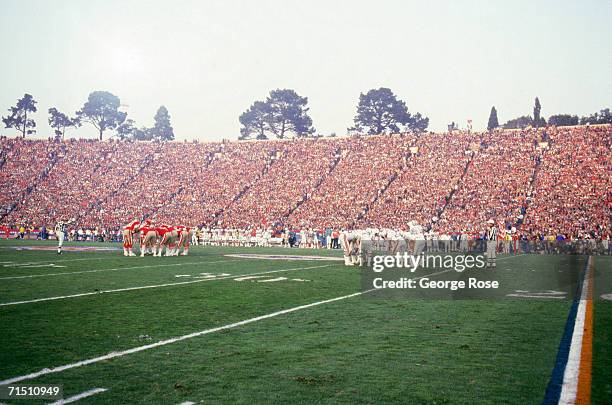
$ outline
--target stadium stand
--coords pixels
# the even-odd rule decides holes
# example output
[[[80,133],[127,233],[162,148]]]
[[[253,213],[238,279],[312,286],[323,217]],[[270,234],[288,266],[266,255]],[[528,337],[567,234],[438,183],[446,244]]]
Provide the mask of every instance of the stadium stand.
[[[535,179],[533,190],[529,197],[530,204],[526,204],[525,230],[533,234],[544,231],[567,233],[574,235],[584,235],[591,231],[592,224],[597,224],[603,229],[610,230],[610,204],[608,195],[612,191],[611,136],[610,127],[589,128],[585,127],[554,130],[550,131],[551,146],[544,151],[543,159]]]
[[[221,221],[226,227],[243,229],[254,226],[265,227],[286,219],[291,211],[310,197],[310,192],[317,187],[335,166],[340,158],[338,143],[331,141],[305,140],[302,141],[276,142],[275,156],[269,170],[240,198],[223,214]]]
[[[173,199],[158,202],[162,205],[157,214],[156,219],[168,223],[199,225],[217,223],[225,210],[245,193],[261,178],[273,163],[276,147],[274,143],[251,142],[226,142],[219,144],[207,144],[209,156],[201,169],[190,170],[188,164],[182,165],[180,156],[175,156],[177,163],[182,169],[175,167],[184,181],[189,178],[190,182],[178,182],[167,186],[162,179],[156,187],[164,187],[177,192]],[[186,155],[190,150],[182,150]],[[135,210],[134,215],[142,214]]]
[[[456,131],[452,137],[438,134],[422,134],[416,143],[416,147],[407,162],[406,166],[397,179],[393,181],[382,197],[377,200],[360,223],[361,227],[371,227],[380,228],[387,227],[401,229],[406,223],[406,218],[410,218],[422,224],[428,223],[440,214],[465,171],[471,156],[469,147],[478,139],[473,135]]]
[[[337,227],[352,228],[355,222],[364,215],[370,204],[382,194],[391,181],[395,178],[405,165],[406,158],[415,139],[405,136],[384,136],[359,137],[344,139],[337,141],[341,152],[341,158],[334,171],[331,175],[327,176],[317,189],[312,191],[308,199],[289,216],[288,223],[293,227],[324,228]]]
[[[27,206],[32,199],[36,199],[37,195],[32,193],[37,184],[45,181],[52,169],[65,152],[66,145],[40,141],[24,140],[20,138],[3,138],[1,142],[0,175],[0,215],[3,219],[18,206],[22,207]],[[24,223],[34,222],[38,224],[44,217],[27,218],[16,214],[3,222]],[[56,204],[61,203],[57,200]]]
[[[457,192],[453,196],[441,216],[436,228],[443,233],[455,230],[461,231],[465,230],[469,231],[481,229],[483,223],[492,218],[506,226],[511,226],[518,220],[521,208],[525,201],[528,188],[533,178],[538,153],[537,140],[540,136],[538,132],[534,131],[501,131],[482,135],[478,149],[470,163],[465,175],[458,184]]]
[[[277,225],[294,229],[369,227],[405,229],[408,221],[414,220],[441,233],[482,230],[488,218],[494,218],[507,228],[514,226],[531,235],[558,232],[574,235],[610,232],[611,148],[612,125],[603,126],[505,130],[482,133],[410,134],[271,141],[244,141],[213,143],[104,141],[71,140],[63,141],[0,138],[0,225],[7,227],[48,227],[60,219],[75,217],[80,226],[89,229],[101,228],[114,232],[129,219],[148,217],[167,223],[229,228],[267,228]]]

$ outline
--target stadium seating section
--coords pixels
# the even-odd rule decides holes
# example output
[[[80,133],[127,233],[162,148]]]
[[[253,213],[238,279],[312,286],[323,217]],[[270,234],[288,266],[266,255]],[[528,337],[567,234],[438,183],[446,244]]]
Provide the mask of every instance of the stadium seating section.
[[[479,230],[490,217],[528,232],[558,232],[577,234],[610,228],[611,158],[612,126],[607,126],[575,127],[496,131],[485,133],[408,134],[333,138],[209,143],[171,142],[166,143],[76,140],[61,142],[3,137],[0,141],[0,216],[2,225],[50,226],[60,219],[75,217],[82,227],[115,230],[131,219],[147,216],[165,223],[216,226],[228,228],[268,227],[279,223],[293,228],[360,227],[382,227],[405,229],[408,221],[413,220],[442,232]]]

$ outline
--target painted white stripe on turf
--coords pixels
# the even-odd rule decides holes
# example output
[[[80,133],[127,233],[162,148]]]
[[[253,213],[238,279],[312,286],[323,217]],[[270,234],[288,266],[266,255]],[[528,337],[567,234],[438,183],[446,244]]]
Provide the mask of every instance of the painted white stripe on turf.
[[[236,278],[233,280],[237,281],[240,281],[256,279],[265,277],[267,276],[246,276],[248,277],[242,277]]]
[[[184,402],[183,402],[177,405],[194,405],[195,403],[190,401],[186,401]]]
[[[52,368],[45,368],[39,371],[29,374],[11,378],[0,382],[0,385],[7,385],[22,381],[34,379],[44,375],[61,372],[67,370],[108,360],[174,343],[193,338],[221,331],[235,328],[244,325],[290,313],[317,306],[358,296],[375,291],[377,289],[371,289],[299,306],[256,317],[234,323],[189,334],[126,350],[117,352],[111,352],[105,355],[65,365]],[[446,270],[421,276],[414,279],[420,279],[424,277],[430,277],[452,271],[452,269]],[[328,267],[329,265],[315,267]]]
[[[126,267],[122,267],[107,269],[101,269],[81,271],[70,272],[54,273],[40,274],[30,275],[16,276],[0,277],[0,280],[22,279],[29,278],[52,276],[67,275],[76,274],[91,273],[109,271],[115,271],[137,269],[147,268],[162,267],[167,267],[188,265],[197,264],[209,264],[230,262],[241,261],[237,259],[235,260],[222,260],[210,262],[187,262],[179,263],[165,264],[142,266]]]
[[[508,294],[505,296],[509,297],[526,298],[551,299],[563,299],[567,298],[565,296],[561,296],[555,295],[556,296],[548,295],[540,295],[520,294]]]
[[[580,364],[586,309],[587,304],[588,284],[590,280],[591,267],[590,263],[592,259],[590,255],[587,264],[587,269],[584,276],[581,288],[580,299],[576,315],[568,359],[566,364],[560,396],[558,404],[569,405],[575,403],[580,369]]]
[[[197,283],[202,282],[229,279],[245,276],[263,274],[270,274],[272,273],[319,268],[332,266],[332,264],[323,265],[297,268],[284,269],[262,272],[244,274],[231,276],[212,278],[199,279],[182,282],[168,283],[156,285],[151,285],[125,288],[84,293],[75,294],[71,295],[50,297],[28,300],[3,303],[0,303],[0,306],[18,305],[23,304],[40,302],[87,296],[108,293],[120,292],[164,287]]]
[[[275,282],[287,280],[287,278],[285,277],[278,277],[276,278],[263,280],[259,280],[256,282],[262,283],[271,282]]]
[[[99,257],[97,258],[80,258],[76,259],[54,260],[48,260],[32,262],[22,262],[24,263],[16,262],[6,262],[9,263],[14,263],[14,266],[9,266],[5,265],[2,267],[16,267],[26,265],[49,263],[70,262],[75,261],[96,260],[105,260],[109,258],[105,257]]]
[[[49,404],[50,405],[61,405],[70,403],[75,402],[87,397],[103,392],[107,391],[107,389],[103,388],[96,388],[89,390],[74,396],[54,402]]]
[[[64,265],[60,265],[53,263],[45,263],[43,264],[26,264],[14,265],[16,266],[11,265],[10,267],[15,267],[20,269],[23,268],[37,268],[46,267],[63,268],[68,267]],[[4,267],[9,267],[9,265],[4,265]]]

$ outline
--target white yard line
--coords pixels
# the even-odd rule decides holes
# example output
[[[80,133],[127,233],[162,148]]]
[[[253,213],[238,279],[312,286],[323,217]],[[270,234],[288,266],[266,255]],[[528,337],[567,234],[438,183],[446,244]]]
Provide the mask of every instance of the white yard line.
[[[555,296],[549,295],[543,295],[523,294],[508,294],[505,296],[510,297],[527,298],[548,299],[566,299],[566,296],[562,296],[556,295]]]
[[[287,278],[285,277],[278,277],[276,278],[263,280],[259,280],[256,282],[262,283],[271,282],[275,282],[287,280]]]
[[[103,388],[95,388],[90,390],[89,390],[74,396],[65,399],[59,400],[49,404],[50,405],[61,405],[70,403],[75,402],[87,397],[103,392],[107,391],[107,389]]]
[[[150,268],[159,267],[167,267],[188,265],[197,264],[210,264],[219,263],[241,261],[238,259],[231,260],[222,260],[210,262],[188,262],[167,264],[163,264],[142,266],[126,267],[122,267],[107,269],[101,269],[81,271],[70,272],[54,273],[40,274],[28,275],[16,276],[0,277],[0,280],[20,279],[41,277],[54,276],[77,274],[92,273],[108,271],[116,271],[136,269]]]
[[[32,262],[16,262],[18,261],[2,262],[3,263],[10,263],[14,264],[14,266],[5,264],[3,267],[13,267],[18,266],[16,267],[27,265],[31,265],[47,263],[55,263],[66,262],[79,261],[100,260],[104,260],[109,258],[107,257],[100,257],[96,258],[80,258],[76,259],[54,260],[48,260]]]
[[[369,293],[377,289],[367,290],[299,306],[282,310],[237,322],[165,340],[150,344],[116,352],[111,352],[105,355],[73,363],[51,368],[45,368],[36,372],[11,378],[0,382],[0,385],[6,385],[37,378],[44,375],[56,373],[75,368],[100,362],[159,347],[205,335],[229,329],[294,312],[325,304],[347,299]],[[453,271],[449,269],[440,272],[428,274],[414,279],[437,275]],[[328,267],[328,265],[317,266],[318,267]]]
[[[267,277],[262,275],[263,276],[251,276],[235,278],[234,280],[237,281],[242,281],[255,279]]]
[[[284,269],[269,271],[243,274],[239,275],[211,278],[193,280],[182,282],[168,283],[156,285],[150,285],[117,289],[92,292],[61,296],[49,297],[29,300],[0,303],[0,307],[5,306],[25,304],[48,301],[65,299],[79,297],[109,293],[129,291],[166,287],[170,286],[183,285],[211,281],[220,280],[252,275],[267,274],[290,271],[303,270],[326,267],[332,266],[332,264],[323,265],[297,268]]]
[[[43,264],[23,264],[11,266],[9,267],[14,267],[19,269],[26,268],[37,268],[46,267],[59,268],[63,268],[68,267],[64,265],[60,265],[53,263],[45,263]],[[5,268],[9,265],[4,265]]]

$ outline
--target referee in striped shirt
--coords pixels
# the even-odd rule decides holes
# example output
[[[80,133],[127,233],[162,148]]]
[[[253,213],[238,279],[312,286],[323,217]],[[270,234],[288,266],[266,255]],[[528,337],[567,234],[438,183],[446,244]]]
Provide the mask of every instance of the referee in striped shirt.
[[[488,229],[486,234],[487,244],[486,254],[487,262],[487,267],[496,267],[496,258],[497,236],[497,228],[493,219],[489,219],[488,224]]]

